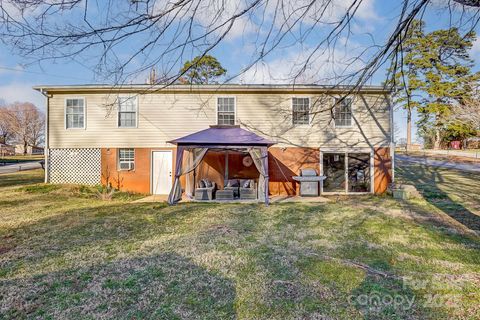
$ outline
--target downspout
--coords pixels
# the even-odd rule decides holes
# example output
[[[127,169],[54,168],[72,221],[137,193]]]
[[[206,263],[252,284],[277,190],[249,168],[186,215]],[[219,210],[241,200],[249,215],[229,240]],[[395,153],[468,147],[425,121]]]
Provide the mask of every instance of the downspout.
[[[387,97],[388,107],[389,105],[390,121],[390,153],[392,165],[392,173],[391,175],[392,179],[392,183],[396,182],[395,181],[395,147],[394,138],[395,140],[394,133],[394,116],[393,107],[391,103],[390,97],[390,93]]]
[[[45,160],[44,167],[45,174],[44,181],[45,183],[49,183],[49,130],[49,97],[46,91],[45,92],[43,88],[40,88],[39,91],[46,99],[45,121],[45,137],[44,158],[44,162]]]

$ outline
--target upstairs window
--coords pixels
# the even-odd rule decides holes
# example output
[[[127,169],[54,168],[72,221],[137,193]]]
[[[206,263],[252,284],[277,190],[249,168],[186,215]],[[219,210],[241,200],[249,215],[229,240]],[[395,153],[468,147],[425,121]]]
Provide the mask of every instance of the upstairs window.
[[[136,98],[132,97],[118,97],[118,127],[133,128],[137,127],[137,102]]]
[[[66,129],[73,129],[78,128],[82,129],[85,128],[85,102],[83,98],[66,98],[65,117]]]
[[[119,159],[118,164],[119,170],[134,170],[135,166],[135,153],[134,149],[119,149],[118,152],[118,157]]]
[[[292,98],[292,103],[293,121],[293,125],[308,125],[310,122],[310,98]]]
[[[235,98],[233,97],[220,97],[218,98],[217,99],[217,124],[220,125],[235,125]]]
[[[335,102],[335,126],[338,127],[348,127],[352,126],[352,99],[347,98],[342,100],[338,99]]]

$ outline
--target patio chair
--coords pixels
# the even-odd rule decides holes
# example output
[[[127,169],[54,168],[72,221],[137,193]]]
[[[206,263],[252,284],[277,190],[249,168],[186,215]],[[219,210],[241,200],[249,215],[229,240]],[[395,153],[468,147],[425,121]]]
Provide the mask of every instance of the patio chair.
[[[242,200],[253,199],[257,199],[257,190],[255,181],[251,179],[241,179],[240,182],[239,193],[241,201]]]
[[[238,179],[229,179],[224,187],[224,190],[233,190],[234,192],[234,196],[235,198],[239,197],[239,193],[240,183]]]
[[[197,187],[195,190],[195,200],[212,200],[214,199],[214,195],[216,188],[216,183],[211,181],[208,179],[203,179],[197,183]]]

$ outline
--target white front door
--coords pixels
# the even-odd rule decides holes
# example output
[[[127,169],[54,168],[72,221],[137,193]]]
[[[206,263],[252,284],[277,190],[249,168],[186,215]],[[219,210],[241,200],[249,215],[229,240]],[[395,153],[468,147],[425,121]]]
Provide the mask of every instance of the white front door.
[[[172,187],[172,151],[152,151],[152,194],[169,194]]]

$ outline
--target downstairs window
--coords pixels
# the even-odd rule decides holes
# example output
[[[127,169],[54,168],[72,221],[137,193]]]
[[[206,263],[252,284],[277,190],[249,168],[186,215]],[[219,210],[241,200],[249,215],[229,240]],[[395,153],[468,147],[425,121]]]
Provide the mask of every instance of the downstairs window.
[[[118,153],[118,157],[119,161],[118,162],[118,166],[119,170],[134,170],[135,166],[135,153],[134,149],[119,149]]]

